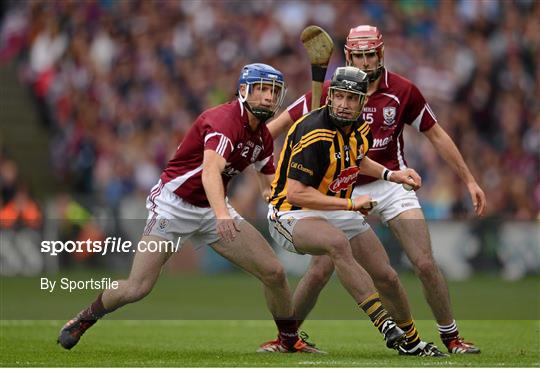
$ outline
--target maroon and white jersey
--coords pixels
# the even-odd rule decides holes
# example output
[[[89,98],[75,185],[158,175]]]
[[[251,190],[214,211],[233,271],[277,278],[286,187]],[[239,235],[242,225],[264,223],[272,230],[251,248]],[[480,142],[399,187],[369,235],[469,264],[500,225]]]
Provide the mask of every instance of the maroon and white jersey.
[[[202,168],[204,150],[210,149],[215,151],[225,159],[227,163],[222,175],[223,183],[226,191],[228,183],[233,176],[240,173],[251,164],[259,171],[264,174],[275,174],[273,155],[273,140],[265,124],[260,124],[256,131],[252,131],[248,123],[248,113],[240,101],[236,100],[205,111],[198,117],[179,146],[174,156],[169,162],[161,176],[161,181],[167,189],[191,204],[200,207],[210,207],[202,182]]]
[[[438,121],[420,91],[412,82],[397,74],[390,72],[384,69],[378,89],[369,98],[363,109],[363,119],[369,124],[373,138],[373,145],[369,150],[367,156],[392,170],[398,170],[406,168],[407,164],[404,157],[403,129],[405,124],[411,125],[420,132],[428,130]],[[308,92],[286,108],[294,122],[308,112],[311,106],[311,92]],[[325,105],[330,81],[325,81],[321,98],[321,105]],[[361,185],[378,179],[362,175],[358,177],[357,184]]]

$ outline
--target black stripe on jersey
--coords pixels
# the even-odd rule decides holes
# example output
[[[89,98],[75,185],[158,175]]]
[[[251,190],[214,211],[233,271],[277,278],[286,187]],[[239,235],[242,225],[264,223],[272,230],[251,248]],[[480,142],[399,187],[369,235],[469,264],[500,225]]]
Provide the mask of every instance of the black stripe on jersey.
[[[372,145],[372,141],[369,124],[365,123],[359,128],[359,129],[355,131],[355,136],[357,144],[355,149],[357,153],[359,148],[361,145],[365,145],[364,146],[362,151],[365,152],[370,149],[371,145]],[[360,163],[359,157],[357,155],[356,160],[356,165],[359,165]],[[367,146],[369,147],[364,147],[366,146],[366,142],[367,140]],[[367,138],[366,136],[367,133]]]
[[[338,158],[334,158],[336,159],[336,168],[333,175],[331,183],[338,177],[342,167],[341,163],[342,159]],[[343,154],[342,149],[340,146],[338,135],[340,134],[336,134],[334,138],[333,144],[336,149],[335,151],[336,155],[338,153]],[[329,189],[328,188],[326,195],[334,197],[336,194]],[[331,163],[332,159],[333,158],[329,158]]]
[[[343,149],[344,159],[344,168],[349,168],[350,166],[351,157],[353,148],[351,146],[350,140],[350,136],[346,135],[348,136],[343,136],[344,145]],[[342,198],[346,198],[347,196],[348,189],[344,189],[340,191],[340,197]],[[347,146],[348,150],[344,150]]]
[[[290,145],[284,152],[280,167],[279,168],[279,172],[276,172],[277,182],[273,194],[271,201],[278,197],[284,191],[287,180],[287,176],[291,157],[290,158],[292,150],[290,146],[292,143],[285,142]],[[285,195],[276,203],[276,207],[278,210],[285,199]]]

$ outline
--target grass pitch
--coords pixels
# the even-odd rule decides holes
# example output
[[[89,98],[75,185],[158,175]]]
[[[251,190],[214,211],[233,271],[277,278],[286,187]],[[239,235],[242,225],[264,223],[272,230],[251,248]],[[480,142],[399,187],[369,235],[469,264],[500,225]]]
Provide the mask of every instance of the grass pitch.
[[[40,291],[37,280],[30,278],[1,278],[0,320],[0,366],[21,367],[206,367],[397,367],[540,367],[539,278],[535,277],[518,282],[507,282],[488,276],[481,276],[468,281],[450,283],[454,307],[462,335],[482,348],[482,354],[465,356],[455,355],[443,359],[403,357],[385,347],[382,338],[351,300],[335,278],[326,287],[312,316],[303,327],[322,350],[328,351],[329,355],[287,354],[256,354],[255,350],[261,342],[272,339],[276,332],[273,322],[269,320],[259,283],[252,278],[237,274],[200,277],[163,276],[150,296],[138,303],[126,306],[89,330],[78,345],[69,352],[55,344],[59,330],[64,323],[94,298],[95,291],[65,294]],[[402,279],[409,295],[419,331],[424,340],[432,341],[442,349],[435,326],[422,295],[418,280],[412,276],[403,275]],[[80,274],[70,276],[79,279],[89,275]]]
[[[49,366],[118,367],[186,367],[210,366],[215,367],[260,367],[264,366],[283,367],[379,367],[418,367],[505,367],[509,366],[536,367],[540,366],[539,323],[528,321],[462,321],[461,326],[483,350],[482,354],[465,356],[455,355],[442,359],[430,358],[402,357],[385,347],[381,338],[367,321],[310,321],[305,327],[320,347],[328,351],[329,355],[289,354],[258,354],[254,352],[258,343],[271,338],[274,332],[273,323],[268,321],[119,321],[105,320],[90,329],[77,346],[69,352],[62,349],[54,343],[62,321],[3,321],[1,327],[2,366],[45,367]],[[437,341],[432,322],[419,320],[418,325],[425,339]]]

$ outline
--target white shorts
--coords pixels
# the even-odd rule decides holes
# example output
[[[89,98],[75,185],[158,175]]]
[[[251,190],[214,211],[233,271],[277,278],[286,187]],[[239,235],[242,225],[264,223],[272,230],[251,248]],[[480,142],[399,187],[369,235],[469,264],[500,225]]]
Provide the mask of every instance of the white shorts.
[[[152,189],[147,199],[146,204],[149,213],[143,235],[151,235],[158,236],[170,241],[175,241],[179,236],[181,244],[189,240],[196,246],[202,246],[209,245],[219,240],[220,238],[216,231],[216,220],[215,215],[211,207],[205,208],[192,205],[168,190],[160,180]],[[227,207],[232,218],[239,221],[243,221],[243,219],[227,201]]]
[[[394,218],[403,212],[410,209],[421,208],[417,197],[415,191],[406,191],[401,184],[399,184],[382,180],[378,180],[361,186],[356,186],[352,194],[352,198],[362,195],[370,195],[373,200],[377,201],[377,205],[370,212],[370,214],[376,214],[385,224],[390,220]]]
[[[349,240],[357,235],[370,229],[369,225],[361,214],[356,212],[342,210],[332,211],[301,210],[285,211],[278,211],[271,205],[269,205],[268,220],[269,218],[269,230],[272,237],[279,245],[288,251],[295,253],[302,254],[301,252],[297,251],[294,245],[292,236],[294,227],[301,218],[314,217],[325,219],[332,225],[344,232],[344,233]]]

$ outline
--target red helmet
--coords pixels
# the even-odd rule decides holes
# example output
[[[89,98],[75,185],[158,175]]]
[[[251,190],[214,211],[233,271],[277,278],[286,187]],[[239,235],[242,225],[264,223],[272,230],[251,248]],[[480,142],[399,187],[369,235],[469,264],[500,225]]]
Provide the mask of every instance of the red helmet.
[[[347,37],[344,51],[347,65],[352,65],[352,54],[364,54],[375,51],[379,59],[379,63],[376,69],[375,73],[370,73],[371,75],[376,74],[375,79],[378,77],[384,65],[384,43],[382,35],[377,27],[366,25],[361,25],[351,29]]]

